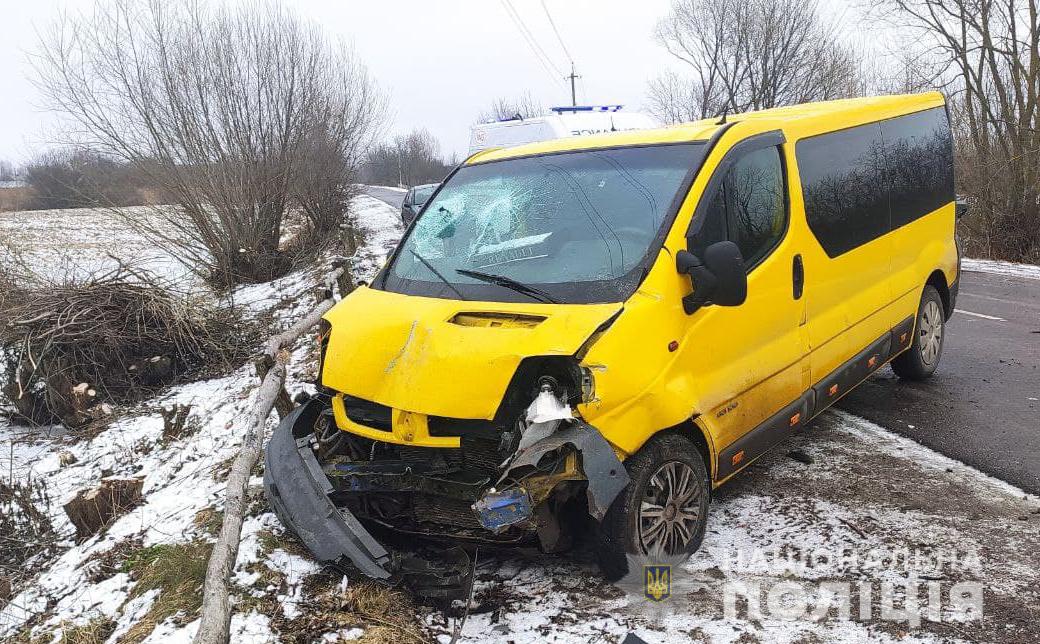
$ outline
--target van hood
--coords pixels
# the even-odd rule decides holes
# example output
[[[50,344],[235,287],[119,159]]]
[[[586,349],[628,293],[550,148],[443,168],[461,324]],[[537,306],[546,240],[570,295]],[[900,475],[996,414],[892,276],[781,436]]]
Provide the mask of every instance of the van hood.
[[[322,384],[334,390],[400,410],[454,418],[492,419],[521,360],[530,356],[573,355],[598,328],[621,308],[622,304],[521,304],[463,301],[405,295],[360,287],[323,316],[332,325],[322,375]]]

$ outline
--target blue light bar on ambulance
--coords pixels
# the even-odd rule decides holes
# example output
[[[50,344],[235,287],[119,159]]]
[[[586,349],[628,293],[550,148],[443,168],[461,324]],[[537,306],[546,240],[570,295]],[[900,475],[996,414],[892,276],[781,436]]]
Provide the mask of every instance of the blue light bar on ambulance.
[[[556,113],[571,112],[619,112],[623,107],[623,105],[588,105],[586,106],[570,106],[550,107],[551,111]]]

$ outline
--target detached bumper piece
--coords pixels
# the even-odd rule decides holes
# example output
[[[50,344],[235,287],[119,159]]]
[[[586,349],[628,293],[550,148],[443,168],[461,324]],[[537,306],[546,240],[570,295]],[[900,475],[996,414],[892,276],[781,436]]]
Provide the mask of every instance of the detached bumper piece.
[[[312,434],[315,422],[325,406],[320,400],[311,400],[291,412],[276,429],[266,449],[264,483],[266,496],[282,523],[294,532],[318,560],[346,572],[359,572],[370,578],[392,584],[405,583],[422,596],[445,600],[464,597],[468,590],[471,568],[468,555],[460,548],[443,549],[435,553],[395,553],[379,543],[349,510],[336,506],[329,497],[336,491],[315,457],[312,447]]]

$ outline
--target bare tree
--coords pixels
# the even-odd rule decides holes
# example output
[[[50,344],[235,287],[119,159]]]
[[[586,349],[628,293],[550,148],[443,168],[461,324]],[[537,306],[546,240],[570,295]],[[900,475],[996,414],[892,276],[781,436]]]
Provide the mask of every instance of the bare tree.
[[[959,190],[970,196],[973,213],[965,220],[969,252],[1018,261],[1040,262],[1040,8],[1035,0],[874,0],[871,4],[874,16],[910,32],[904,46],[932,65],[931,85],[947,90],[957,146]]]
[[[398,136],[391,141],[372,148],[367,157],[363,175],[368,183],[409,186],[441,181],[451,168],[441,157],[439,144],[432,134],[423,129],[417,129],[406,135]]]
[[[42,154],[27,164],[22,171],[31,192],[27,207],[33,209],[61,209],[112,205],[117,206],[131,206],[144,204],[143,189],[137,172],[128,164],[85,150],[53,150]]]
[[[498,98],[491,105],[488,110],[481,113],[478,117],[478,122],[483,123],[515,119],[525,119],[543,115],[545,110],[540,102],[529,92],[525,92],[524,94],[514,98]]]
[[[694,121],[716,113],[714,101],[705,86],[673,72],[669,71],[650,81],[648,89],[648,111],[664,123],[680,123]]]
[[[738,112],[854,95],[859,87],[859,60],[854,50],[840,42],[834,25],[826,23],[820,16],[816,0],[673,0],[671,12],[657,27],[656,36],[665,49],[688,67],[690,75],[667,74],[651,82],[649,90],[651,110],[661,119],[675,121],[706,117],[725,112]]]
[[[141,168],[150,182],[173,199],[173,207],[124,210],[116,212],[144,235],[170,250],[178,260],[219,286],[270,279],[287,270],[297,248],[286,247],[282,226],[287,215],[299,208],[312,232],[296,239],[328,238],[326,227],[343,222],[361,153],[371,140],[381,116],[381,100],[365,69],[343,45],[329,41],[318,28],[272,2],[211,7],[191,0],[115,0],[97,3],[91,13],[60,19],[43,39],[35,62],[38,84],[51,104],[79,125],[69,135],[78,143]]]

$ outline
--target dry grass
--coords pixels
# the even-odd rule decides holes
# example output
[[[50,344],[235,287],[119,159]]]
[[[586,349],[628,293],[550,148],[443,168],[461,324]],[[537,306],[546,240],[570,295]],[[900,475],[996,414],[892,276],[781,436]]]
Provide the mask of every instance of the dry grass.
[[[365,628],[365,633],[356,641],[365,644],[382,644],[432,641],[416,618],[415,606],[407,593],[373,582],[351,582],[345,590],[340,587],[341,575],[322,573],[308,578],[304,583],[304,602],[300,616],[291,620],[283,619],[280,610],[271,623],[285,641],[302,644],[320,639],[324,633],[355,627]]]
[[[32,196],[32,190],[28,187],[20,187],[16,188],[0,188],[0,212],[9,211],[19,211],[24,209],[30,203]]]
[[[33,635],[31,626],[27,625],[7,641],[11,644],[102,644],[108,640],[116,628],[116,622],[111,618],[104,616],[99,616],[84,624],[74,624],[70,622],[64,622],[54,631]]]
[[[223,523],[224,511],[219,511],[211,507],[207,507],[197,512],[193,520],[193,524],[208,534],[215,537],[219,534]]]
[[[59,630],[60,634],[57,644],[102,644],[108,640],[116,627],[116,622],[109,617],[98,617],[83,625],[62,625]]]
[[[142,539],[138,534],[120,541],[108,550],[94,555],[83,564],[86,580],[93,584],[99,583],[124,570],[130,557],[141,550],[143,546]]]
[[[123,568],[137,582],[129,594],[131,598],[137,597],[150,590],[159,590],[159,595],[146,615],[134,625],[121,641],[130,644],[141,642],[163,621],[173,616],[179,624],[187,624],[195,619],[202,602],[202,591],[208,560],[212,545],[201,541],[176,544],[160,544],[138,550],[129,556]]]
[[[290,644],[302,644],[320,641],[326,634],[354,628],[364,628],[364,635],[354,641],[364,644],[390,644],[421,643],[434,641],[417,619],[415,606],[407,593],[377,583],[351,581],[344,589],[341,584],[342,575],[324,572],[307,577],[302,583],[302,598],[299,615],[292,619],[286,618],[276,596],[290,592],[284,575],[261,561],[248,566],[248,571],[258,575],[250,591],[241,595],[235,606],[236,612],[245,613],[253,611],[269,616],[271,628],[281,641]],[[260,536],[262,550],[284,548],[284,543],[269,532]]]

